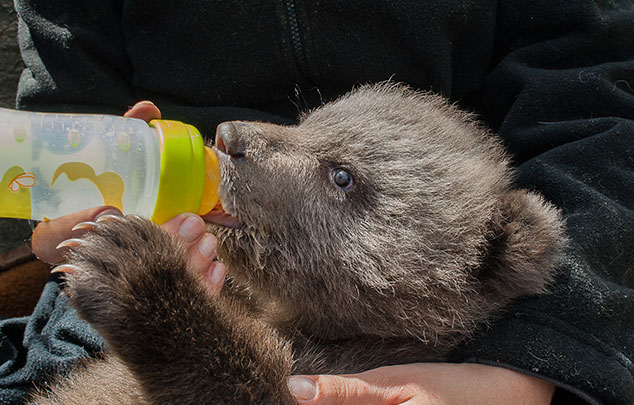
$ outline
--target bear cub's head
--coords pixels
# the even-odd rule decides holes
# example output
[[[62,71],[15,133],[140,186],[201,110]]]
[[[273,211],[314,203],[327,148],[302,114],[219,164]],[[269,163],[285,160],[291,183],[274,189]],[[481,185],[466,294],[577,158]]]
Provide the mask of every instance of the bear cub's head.
[[[544,292],[551,279],[565,240],[559,211],[535,193],[513,188],[509,160],[500,144],[471,114],[459,110],[437,95],[417,92],[396,84],[380,84],[360,88],[305,115],[297,126],[288,127],[262,123],[228,122],[218,126],[215,143],[221,167],[221,201],[224,212],[208,215],[209,229],[220,239],[218,257],[226,263],[232,280],[269,305],[277,321],[320,339],[341,339],[364,335],[381,337],[412,336],[436,342],[470,334],[477,325],[517,296]]]

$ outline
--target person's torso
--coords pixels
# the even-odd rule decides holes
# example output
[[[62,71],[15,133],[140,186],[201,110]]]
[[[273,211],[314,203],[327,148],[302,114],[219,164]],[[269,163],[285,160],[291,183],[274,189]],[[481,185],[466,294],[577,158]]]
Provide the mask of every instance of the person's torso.
[[[170,1],[129,0],[124,3],[122,24],[133,73],[133,85],[141,97],[168,100],[172,103],[204,107],[219,106],[249,107],[287,117],[295,116],[297,111],[313,107],[338,96],[359,84],[388,80],[406,83],[417,88],[428,89],[458,99],[478,89],[490,65],[495,25],[495,1],[450,0],[392,1],[368,0],[345,1],[329,0],[280,0],[265,2],[234,1],[182,3]]]

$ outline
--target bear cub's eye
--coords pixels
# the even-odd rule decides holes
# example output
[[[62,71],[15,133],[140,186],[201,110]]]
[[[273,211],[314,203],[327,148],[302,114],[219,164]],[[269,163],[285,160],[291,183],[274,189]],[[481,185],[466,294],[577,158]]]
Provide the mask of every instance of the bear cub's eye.
[[[331,171],[332,179],[336,185],[344,191],[348,191],[352,189],[354,183],[352,175],[346,170],[342,168],[336,168]]]

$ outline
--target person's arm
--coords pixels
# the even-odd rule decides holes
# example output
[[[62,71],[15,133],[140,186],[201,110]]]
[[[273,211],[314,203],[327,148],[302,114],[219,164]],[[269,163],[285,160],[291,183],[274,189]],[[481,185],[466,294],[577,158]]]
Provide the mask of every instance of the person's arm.
[[[18,88],[17,105],[19,109],[66,112],[92,112],[121,114],[136,101],[131,88],[132,69],[126,53],[121,23],[122,1],[111,0],[96,2],[88,2],[73,0],[63,0],[52,2],[33,0],[16,0],[15,5],[19,20],[19,39],[21,51],[26,67],[22,74]]]
[[[495,66],[485,82],[477,105],[503,139],[518,165],[517,184],[540,192],[562,209],[571,243],[552,294],[526,298],[510,309],[502,320],[456,353],[454,359],[506,367],[543,378],[589,401],[596,400],[608,403],[630,403],[634,402],[634,251],[634,52],[634,3],[627,1],[513,1],[499,1]]]
[[[518,403],[535,405],[549,404],[555,388],[546,381],[507,369],[478,364],[460,363],[416,363],[404,365],[382,367],[357,374],[347,375],[293,376],[289,382],[289,386],[300,405],[352,405],[356,404],[375,405],[398,404],[507,404]]]
[[[104,113],[120,115],[140,100],[150,98],[159,105],[165,118],[182,121],[195,126],[207,140],[212,137],[218,124],[230,120],[264,121],[278,123],[292,123],[292,119],[282,117],[253,108],[234,105],[222,105],[220,98],[198,99],[196,105],[182,96],[195,87],[200,77],[180,77],[160,64],[179,51],[183,41],[192,41],[189,33],[173,39],[170,29],[159,28],[174,23],[164,9],[132,10],[121,0],[90,2],[75,0],[44,1],[38,0],[14,0],[19,20],[19,39],[22,56],[26,66],[20,79],[17,97],[17,109],[51,112]],[[159,36],[138,38],[144,27],[137,27],[138,20],[148,21],[135,14],[144,12],[155,15]],[[197,55],[190,55],[184,59],[181,53],[178,62],[185,66],[194,63],[209,63]],[[209,69],[207,80],[215,80],[213,64]],[[184,83],[179,93],[174,93],[175,83]],[[164,58],[154,58],[151,52],[164,52]],[[156,48],[149,46],[157,41],[167,45]],[[203,40],[212,43],[214,39],[206,36]],[[157,61],[156,64],[142,63],[148,60]],[[221,87],[226,83],[215,83]]]

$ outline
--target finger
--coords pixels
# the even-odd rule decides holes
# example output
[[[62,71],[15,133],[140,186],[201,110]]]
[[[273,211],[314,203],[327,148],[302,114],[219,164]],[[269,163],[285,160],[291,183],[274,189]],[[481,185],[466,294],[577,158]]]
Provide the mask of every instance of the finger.
[[[64,241],[81,236],[86,231],[86,227],[76,227],[77,224],[94,221],[100,216],[107,214],[122,215],[118,209],[111,207],[106,206],[92,208],[80,211],[58,218],[48,221],[40,222],[33,232],[31,243],[33,253],[41,260],[51,263],[58,263],[64,260],[64,256],[68,249],[68,246],[63,246],[58,249],[58,245]]]
[[[204,274],[205,285],[207,286],[209,292],[213,295],[219,293],[223,286],[225,281],[226,275],[226,269],[225,265],[221,262],[217,261],[213,261]]]
[[[214,261],[216,254],[218,243],[217,239],[213,235],[205,233],[206,227],[204,222],[200,216],[190,213],[184,213],[173,218],[161,226],[167,232],[179,237],[187,245],[187,261],[189,269],[204,280],[211,293],[217,293],[222,287],[225,278],[226,270],[223,264]]]
[[[184,213],[178,215],[161,225],[161,228],[169,233],[178,237],[188,245],[188,247],[199,241],[205,233],[205,223],[199,216],[191,213]]]
[[[132,107],[124,115],[124,117],[131,118],[138,118],[148,122],[154,119],[161,119],[161,113],[159,109],[150,101],[142,101],[137,103]]]
[[[204,281],[205,286],[213,296],[220,291],[224,283],[226,272],[224,265],[220,262],[214,260],[216,254],[218,242],[216,238],[210,234],[204,234],[198,241],[189,248],[187,255],[187,259],[189,270],[199,277]]]
[[[317,376],[294,376],[289,379],[289,389],[301,405],[315,404],[324,405],[351,405],[356,404],[379,405],[383,405],[394,402],[390,402],[391,393],[387,390],[367,382],[356,375],[343,376],[327,375],[321,375]]]

